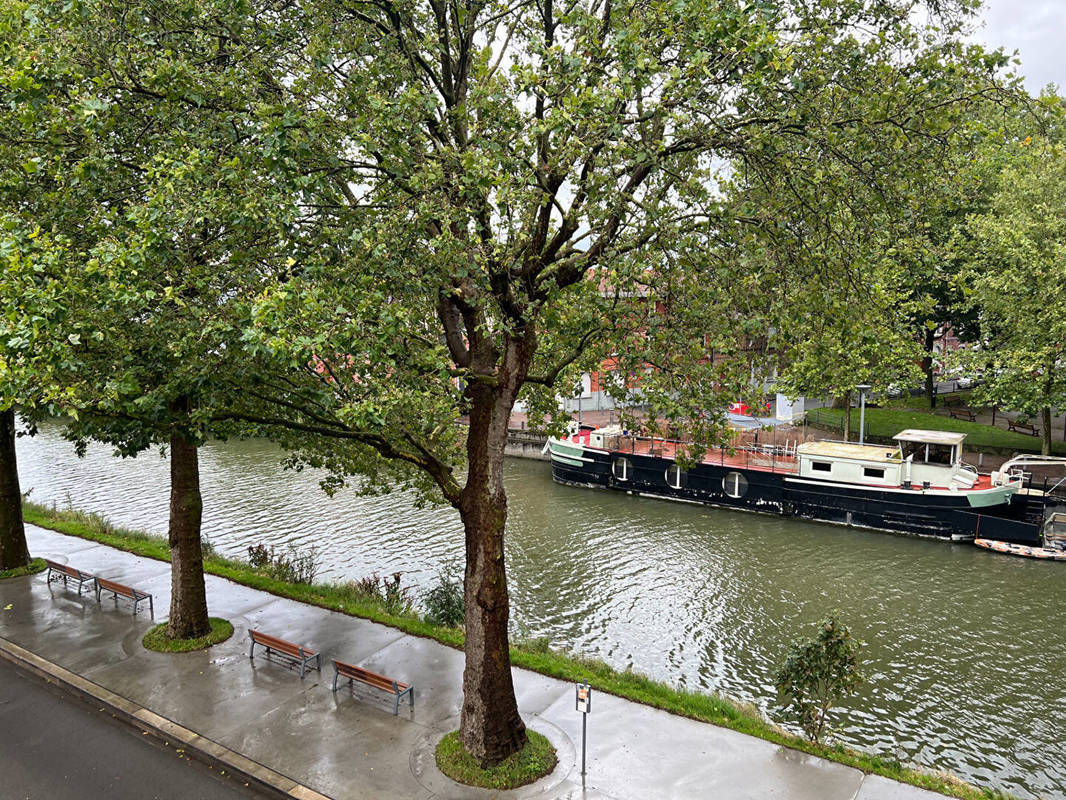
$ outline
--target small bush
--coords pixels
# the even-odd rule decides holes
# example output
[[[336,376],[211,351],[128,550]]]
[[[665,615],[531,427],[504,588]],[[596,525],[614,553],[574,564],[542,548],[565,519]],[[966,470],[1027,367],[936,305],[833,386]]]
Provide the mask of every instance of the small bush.
[[[401,572],[396,572],[390,577],[382,578],[382,594],[386,609],[392,613],[402,615],[409,613],[413,605],[407,588],[401,588]]]
[[[395,572],[389,577],[382,578],[375,573],[355,581],[351,581],[346,585],[349,590],[362,599],[370,601],[390,614],[401,616],[409,615],[412,611],[413,605],[409,589],[401,586],[402,578],[402,572]]]
[[[320,569],[321,555],[318,546],[313,546],[301,552],[294,544],[290,543],[285,550],[279,550],[273,545],[267,546],[260,543],[247,548],[249,564],[253,568],[274,579],[290,583],[311,585]]]
[[[551,640],[547,635],[542,637],[526,638],[517,639],[514,643],[515,647],[530,653],[547,655],[552,653]],[[576,659],[577,655],[568,653],[567,655]]]
[[[863,643],[853,638],[847,626],[840,624],[835,613],[822,621],[818,635],[810,642],[794,645],[785,663],[775,676],[775,683],[782,707],[797,719],[807,738],[812,742],[821,744],[828,730],[827,721],[830,710],[864,680],[858,666],[858,653]]]
[[[463,580],[458,576],[458,566],[452,561],[437,573],[437,582],[422,593],[421,599],[426,611],[424,619],[431,624],[449,627],[461,627],[465,621],[465,614]]]

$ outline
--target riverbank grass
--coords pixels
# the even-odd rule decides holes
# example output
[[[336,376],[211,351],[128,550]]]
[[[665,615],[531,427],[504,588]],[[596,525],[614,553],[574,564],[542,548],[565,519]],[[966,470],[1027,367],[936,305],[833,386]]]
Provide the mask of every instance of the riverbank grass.
[[[817,745],[790,733],[766,718],[758,708],[717,694],[694,691],[660,682],[631,670],[617,670],[600,660],[551,649],[547,640],[541,639],[513,643],[510,654],[513,665],[576,684],[587,681],[598,690],[695,720],[714,724],[852,767],[963,800],[1010,800],[1008,795],[966,784],[956,777],[918,770],[894,760],[840,746]],[[205,551],[204,571],[274,595],[377,622],[416,636],[429,638],[460,650],[465,646],[463,629],[432,624],[413,612],[397,615],[382,598],[367,595],[356,582],[306,585],[283,582],[255,570],[247,563]],[[144,556],[169,562],[169,549],[165,537],[116,528],[100,515],[51,507],[26,501],[23,507],[26,522]]]
[[[202,650],[227,640],[233,635],[234,629],[232,624],[223,618],[209,617],[211,629],[205,636],[188,639],[173,639],[167,636],[167,622],[155,626],[148,631],[142,639],[142,643],[145,648],[152,651],[168,653],[187,652]]]
[[[454,781],[467,785],[499,790],[513,789],[531,783],[551,773],[559,761],[555,749],[545,737],[538,733],[527,729],[528,743],[524,748],[490,769],[482,769],[461,744],[458,730],[445,735],[436,749],[436,763],[441,772]]]
[[[26,566],[0,571],[0,580],[28,575],[36,574],[43,571],[47,568],[47,564],[43,558],[34,558]]]
[[[1041,441],[1038,437],[1010,431],[994,426],[911,409],[867,408],[865,414],[866,436],[887,440],[904,429],[940,430],[967,434],[965,447],[999,450],[1006,452],[1040,452]],[[843,428],[844,409],[821,408],[808,411],[808,420],[811,425],[840,433]],[[857,440],[860,415],[854,408],[851,417],[851,431]],[[1066,455],[1066,442],[1052,442],[1052,454]]]

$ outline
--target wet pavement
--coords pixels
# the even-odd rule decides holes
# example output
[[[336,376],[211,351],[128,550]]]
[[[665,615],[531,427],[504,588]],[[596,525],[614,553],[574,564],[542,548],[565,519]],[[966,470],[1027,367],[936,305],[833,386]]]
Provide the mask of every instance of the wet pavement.
[[[519,669],[513,671],[519,706],[528,726],[548,737],[559,751],[559,765],[549,777],[510,793],[474,789],[451,782],[436,769],[432,751],[443,734],[458,727],[461,702],[462,652],[361,619],[280,598],[207,575],[209,613],[234,623],[234,637],[208,650],[184,654],[146,652],[139,640],[169,607],[170,565],[27,525],[30,552],[153,593],[157,620],[150,619],[144,608],[134,617],[129,601],[103,599],[46,581],[44,573],[0,582],[0,655],[98,702],[158,736],[181,740],[186,748],[289,796],[304,798],[526,798],[788,798],[794,800],[919,800],[941,796],[722,728],[691,720],[605,694],[596,694],[588,723],[587,776],[580,776],[581,715],[574,709],[574,685]],[[391,695],[363,686],[331,692],[331,656],[415,685],[414,708],[405,703],[394,717]],[[248,657],[248,632],[252,627],[322,652],[323,669],[301,679],[295,669],[257,650],[254,660]]]
[[[79,702],[63,691],[17,669],[14,665],[0,658],[0,731],[0,774],[4,775],[2,797],[15,799],[81,800],[106,797],[110,800],[262,800],[263,794],[246,787],[238,774],[220,775],[220,770],[204,767],[177,746],[165,746],[154,737],[141,735],[136,730],[113,719],[106,706]]]

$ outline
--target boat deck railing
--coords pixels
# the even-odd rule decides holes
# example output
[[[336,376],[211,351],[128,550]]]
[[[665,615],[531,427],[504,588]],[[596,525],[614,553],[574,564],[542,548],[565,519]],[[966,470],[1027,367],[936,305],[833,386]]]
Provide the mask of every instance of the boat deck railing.
[[[797,473],[800,466],[796,455],[797,442],[788,441],[784,443],[737,443],[732,446],[711,448],[705,451],[699,463],[760,469],[772,472]],[[686,455],[693,443],[678,439],[651,437],[630,434],[611,437],[605,442],[607,450],[674,459],[680,454]]]

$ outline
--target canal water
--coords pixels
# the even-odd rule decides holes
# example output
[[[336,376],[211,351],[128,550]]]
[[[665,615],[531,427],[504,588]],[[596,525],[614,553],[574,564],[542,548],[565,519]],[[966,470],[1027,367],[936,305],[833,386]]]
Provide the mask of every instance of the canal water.
[[[792,643],[815,635],[818,620],[834,609],[867,645],[863,651],[868,682],[842,719],[841,739],[884,756],[952,772],[976,783],[1033,798],[1066,797],[1066,564],[1038,562],[989,553],[970,547],[555,485],[544,462],[510,460],[505,469],[510,511],[507,551],[514,631],[685,687],[715,691],[753,702],[774,716],[773,674]],[[201,455],[205,535],[224,554],[243,557],[252,543],[318,547],[326,580],[401,572],[406,586],[427,586],[442,567],[461,558],[463,537],[457,515],[449,508],[415,509],[408,493],[365,498],[347,490],[330,499],[318,487],[316,474],[281,470],[281,452],[262,440],[209,444]],[[114,458],[108,447],[92,446],[82,460],[51,426],[35,437],[18,440],[21,483],[36,501],[100,512],[121,526],[166,532],[169,465],[156,452],[125,460]]]

